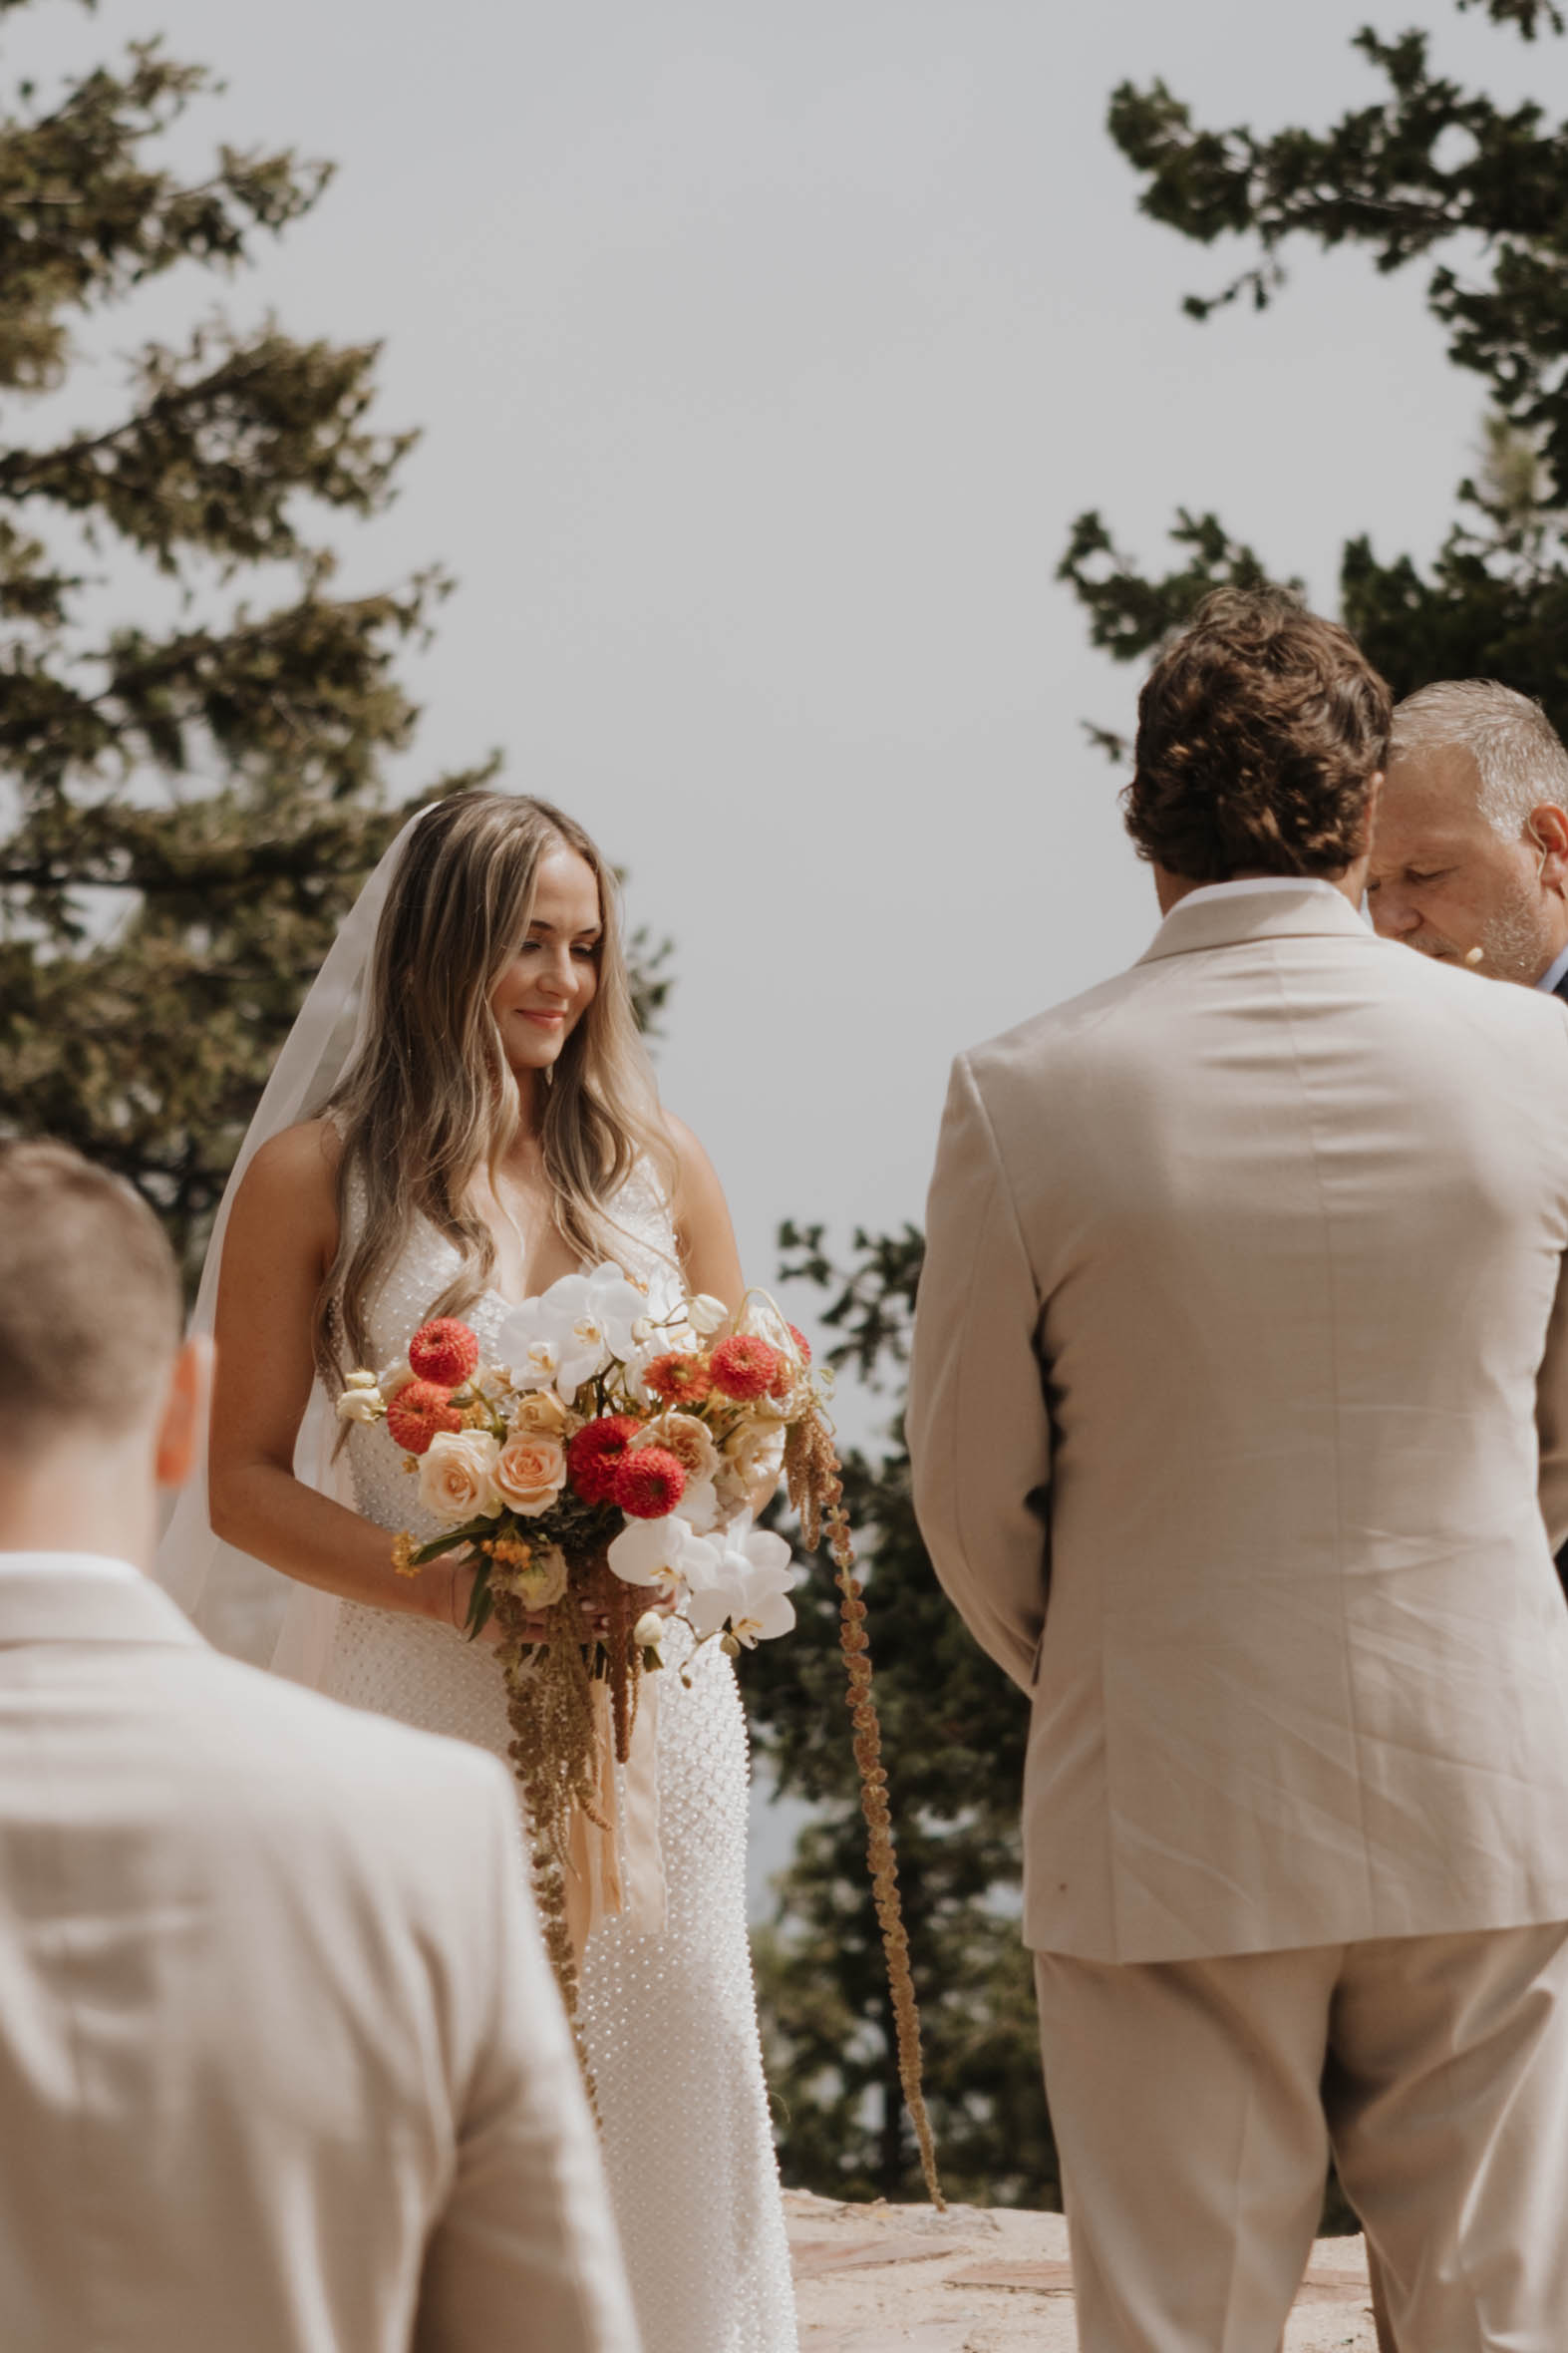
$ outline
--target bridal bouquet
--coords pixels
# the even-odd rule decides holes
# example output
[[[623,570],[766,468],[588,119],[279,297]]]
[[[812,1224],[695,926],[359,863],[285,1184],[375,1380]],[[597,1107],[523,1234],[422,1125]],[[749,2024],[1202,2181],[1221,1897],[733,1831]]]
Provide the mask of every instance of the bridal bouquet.
[[[925,2157],[930,2147],[918,2082],[918,2031],[899,1906],[864,1621],[822,1378],[812,1369],[809,1345],[766,1293],[751,1291],[735,1315],[707,1295],[650,1294],[612,1263],[567,1277],[507,1314],[489,1365],[470,1327],[448,1316],[424,1324],[393,1367],[350,1372],[336,1410],[348,1422],[384,1421],[439,1534],[394,1539],[394,1567],[411,1576],[441,1555],[466,1550],[475,1566],[467,1624],[471,1638],[495,1618],[516,1770],[530,1818],[534,1889],[553,1963],[575,2027],[577,1960],[566,1917],[574,1817],[611,1832],[606,1748],[623,1765],[629,1760],[641,1678],[658,1670],[671,1615],[734,1656],[793,1626],[791,1547],[751,1520],[784,1474],[811,1549],[826,1535],[843,1598],[841,1631],[877,1908],[887,1951],[908,2099]]]
[[[437,1318],[414,1333],[405,1359],[381,1372],[351,1372],[337,1406],[346,1421],[384,1421],[440,1532],[418,1543],[406,1532],[395,1539],[394,1565],[410,1576],[441,1555],[466,1550],[474,1564],[467,1631],[476,1636],[495,1615],[517,1769],[534,1831],[536,1888],[562,1976],[568,1975],[562,1887],[574,1809],[604,1831],[606,1731],[617,1762],[628,1762],[641,1676],[659,1668],[670,1615],[681,1615],[699,1643],[715,1639],[732,1655],[793,1625],[791,1555],[784,1538],[752,1526],[751,1507],[777,1485],[791,1431],[822,1402],[805,1343],[764,1294],[752,1294],[734,1319],[719,1301],[675,1292],[658,1301],[608,1263],[513,1308],[497,1336],[504,1363],[484,1364],[475,1334],[457,1318]]]

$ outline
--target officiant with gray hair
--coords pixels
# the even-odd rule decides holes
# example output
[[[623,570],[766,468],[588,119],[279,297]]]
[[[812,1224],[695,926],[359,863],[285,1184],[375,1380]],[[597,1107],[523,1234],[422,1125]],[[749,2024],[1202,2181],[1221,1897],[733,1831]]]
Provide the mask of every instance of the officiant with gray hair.
[[[1368,906],[1379,933],[1435,958],[1560,996],[1568,995],[1568,752],[1537,702],[1492,679],[1438,680],[1397,705],[1368,882]]]

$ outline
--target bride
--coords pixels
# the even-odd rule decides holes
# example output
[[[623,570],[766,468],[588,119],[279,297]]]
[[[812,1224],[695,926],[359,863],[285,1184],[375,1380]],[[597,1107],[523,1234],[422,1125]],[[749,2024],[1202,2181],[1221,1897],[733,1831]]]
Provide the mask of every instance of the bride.
[[[395,843],[345,934],[382,903],[365,974],[337,970],[329,1002],[304,1007],[291,1048],[299,1117],[269,1091],[215,1245],[217,1367],[208,1479],[211,1535],[297,1581],[278,1659],[345,1702],[505,1754],[508,1736],[500,1674],[488,1649],[462,1636],[472,1568],[450,1554],[409,1580],[393,1571],[391,1532],[431,1533],[385,1425],[350,1425],[339,1447],[326,1410],[351,1366],[388,1367],[427,1317],[461,1315],[489,1352],[509,1308],[570,1272],[612,1258],[644,1283],[676,1266],[687,1287],[738,1306],[744,1285],[719,1179],[694,1137],[661,1109],[633,1016],[610,872],[581,827],[545,803],[475,791],[426,810]],[[733,1666],[716,1643],[702,1647],[681,1679],[691,1638],[678,1623],[666,1643],[649,1774],[658,1825],[620,1788],[620,1837],[654,1841],[663,1883],[656,1911],[629,1906],[592,1926],[581,1962],[580,2017],[603,2128],[605,2162],[646,2353],[790,2353],[796,2342],[782,2205],[769,2126],[745,1923],[747,1741]],[[347,1053],[302,1042],[352,1018],[358,979],[357,1032]]]

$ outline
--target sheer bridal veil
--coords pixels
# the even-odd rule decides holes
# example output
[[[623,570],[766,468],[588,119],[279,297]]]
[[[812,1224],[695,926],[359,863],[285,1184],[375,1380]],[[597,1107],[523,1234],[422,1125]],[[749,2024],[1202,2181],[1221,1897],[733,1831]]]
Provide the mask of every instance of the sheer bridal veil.
[[[222,1247],[232,1202],[255,1153],[272,1137],[317,1115],[360,1049],[367,1009],[366,979],[382,908],[409,839],[428,811],[420,811],[397,834],[346,917],[284,1043],[236,1158],[214,1221],[190,1326],[192,1332],[212,1333]],[[217,1538],[209,1524],[205,1452],[198,1471],[177,1501],[155,1561],[155,1577],[214,1644],[310,1684],[322,1678],[340,1604],[335,1597],[289,1579]],[[314,1385],[295,1449],[295,1475],[318,1491],[347,1501],[341,1466],[333,1462],[336,1420],[319,1382]]]

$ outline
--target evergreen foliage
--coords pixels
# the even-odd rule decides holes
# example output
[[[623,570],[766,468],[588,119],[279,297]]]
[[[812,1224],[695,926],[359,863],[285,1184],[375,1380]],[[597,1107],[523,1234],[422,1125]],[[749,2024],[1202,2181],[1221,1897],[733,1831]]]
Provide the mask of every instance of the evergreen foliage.
[[[409,744],[416,714],[394,673],[399,649],[420,636],[446,583],[436,570],[372,595],[336,596],[323,523],[382,511],[414,437],[371,425],[377,347],[291,341],[272,320],[242,327],[208,316],[175,345],[147,341],[133,360],[117,415],[59,430],[61,390],[87,384],[85,329],[174,268],[231,273],[318,202],[331,170],[287,152],[220,152],[204,177],[184,179],[161,159],[167,131],[210,81],[149,43],[45,96],[24,84],[0,115],[0,389],[9,422],[0,483],[0,1131],[51,1132],[128,1177],[164,1217],[190,1263],[267,1069],[340,917],[405,813],[387,809],[383,763]]]
[[[1342,616],[1400,697],[1435,677],[1491,676],[1539,698],[1558,730],[1568,730],[1568,129],[1532,101],[1508,109],[1433,72],[1426,33],[1385,39],[1369,28],[1354,43],[1387,85],[1379,102],[1350,111],[1328,130],[1203,129],[1163,82],[1120,85],[1109,102],[1109,133],[1142,180],[1141,209],[1200,245],[1237,237],[1252,249],[1242,268],[1215,292],[1188,295],[1184,307],[1198,321],[1240,298],[1266,308],[1287,283],[1283,254],[1293,241],[1364,248],[1380,273],[1424,265],[1427,304],[1444,331],[1450,361],[1479,378],[1487,403],[1479,465],[1457,488],[1458,514],[1436,559],[1425,571],[1408,554],[1381,559],[1366,533],[1346,543],[1341,566]],[[1141,657],[1217,583],[1260,577],[1262,562],[1213,516],[1179,512],[1172,536],[1188,560],[1153,579],[1120,553],[1097,510],[1077,518],[1059,569],[1086,606],[1094,642],[1123,661]],[[1530,41],[1564,34],[1564,12],[1539,0],[1457,0]],[[1097,728],[1093,736],[1119,759],[1125,741]]]
[[[164,136],[212,80],[146,42],[47,97],[23,84],[0,117],[0,386],[9,432],[0,454],[0,1133],[52,1133],[127,1177],[157,1209],[192,1276],[212,1212],[270,1065],[343,914],[411,807],[493,776],[496,757],[439,780],[407,807],[390,808],[385,766],[410,745],[418,715],[395,674],[400,652],[423,639],[449,582],[436,567],[368,596],[335,595],[330,524],[382,513],[416,436],[373,427],[377,346],[294,341],[270,318],[242,327],[207,313],[177,345],[143,344],[114,417],[58,431],[60,396],[89,374],[83,331],[176,267],[230,276],[319,202],[332,168],[292,153],[219,151],[209,172],[191,181],[167,168]],[[667,947],[633,941],[638,1010],[648,1024],[668,994]]]

